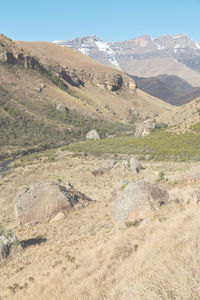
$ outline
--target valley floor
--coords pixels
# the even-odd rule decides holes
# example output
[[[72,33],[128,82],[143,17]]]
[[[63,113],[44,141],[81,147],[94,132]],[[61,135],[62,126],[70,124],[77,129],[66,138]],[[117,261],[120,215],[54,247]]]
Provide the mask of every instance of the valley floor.
[[[130,181],[146,180],[152,182],[160,180],[159,173],[163,172],[161,184],[178,194],[187,192],[193,188],[198,188],[198,183],[188,183],[182,182],[182,176],[186,170],[199,163],[187,163],[143,161],[144,170],[136,174],[119,165],[108,173],[101,176],[93,176],[91,170],[101,160],[109,159],[109,157],[74,154],[67,151],[51,150],[46,152],[28,156],[20,160],[13,162],[13,168],[0,178],[0,223],[14,230],[19,239],[29,241],[29,246],[21,252],[0,263],[0,299],[60,299],[75,300],[82,299],[99,300],[160,299],[200,299],[199,283],[200,279],[200,223],[199,219],[200,207],[192,201],[177,202],[173,201],[161,209],[152,220],[143,226],[133,226],[119,231],[112,219],[114,200],[111,196],[113,186],[122,179]],[[15,218],[14,199],[29,186],[44,181],[58,181],[64,184],[68,179],[78,190],[96,200],[87,207],[70,212],[64,220],[52,223],[39,224],[31,227],[17,228]],[[113,159],[120,161],[128,156],[118,156]]]

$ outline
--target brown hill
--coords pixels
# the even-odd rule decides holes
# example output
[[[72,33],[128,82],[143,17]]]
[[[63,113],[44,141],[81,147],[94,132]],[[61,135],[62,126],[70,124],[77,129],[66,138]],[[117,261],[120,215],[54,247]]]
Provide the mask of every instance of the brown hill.
[[[82,87],[81,92],[83,92],[95,99],[95,104],[100,106],[99,109],[108,104],[111,108],[110,115],[112,115],[113,111],[123,118],[127,116],[128,111],[131,107],[135,107],[143,117],[149,114],[159,113],[168,107],[160,101],[136,89],[134,81],[129,79],[129,77],[122,72],[118,70],[102,65],[88,57],[77,52],[69,48],[46,42],[17,42],[17,45],[22,46],[38,56],[43,63],[44,56],[49,59],[48,64],[57,63],[64,68],[69,76],[73,74],[73,76],[78,78],[83,84],[78,87]],[[114,92],[116,93],[109,93]]]
[[[167,123],[171,128],[168,130],[173,131],[179,133],[190,131],[194,129],[198,131],[199,133],[199,129],[200,115],[199,113],[200,109],[200,98],[198,98],[194,100],[179,107],[174,108],[171,110],[162,114],[157,117],[157,122],[160,123]],[[197,128],[193,128],[194,124]]]
[[[92,129],[97,129],[102,137],[112,134],[119,134],[126,131],[133,132],[134,126],[130,125],[130,121],[159,115],[171,106],[137,89],[133,80],[124,73],[97,63],[91,59],[70,49],[44,42],[33,43],[15,42],[0,34],[0,100],[1,104],[0,117],[0,146],[28,147],[47,147],[71,142],[80,139],[84,139],[87,132]],[[67,109],[63,112],[59,112],[56,108],[61,103]],[[3,149],[0,156],[4,153]]]
[[[131,76],[135,81],[138,88],[153,96],[165,101],[175,106],[180,106],[189,102],[190,102],[200,96],[200,87],[193,87],[187,82],[181,78],[177,76],[173,75],[162,74],[154,77],[145,78],[141,77]]]

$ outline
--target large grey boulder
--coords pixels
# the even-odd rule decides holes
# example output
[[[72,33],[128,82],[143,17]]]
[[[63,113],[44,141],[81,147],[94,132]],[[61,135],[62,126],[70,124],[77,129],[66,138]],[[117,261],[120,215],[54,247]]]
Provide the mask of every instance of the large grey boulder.
[[[19,241],[16,236],[14,232],[13,231],[4,229],[0,227],[0,261],[1,261],[7,257],[11,252],[13,250],[14,253],[19,244]]]
[[[200,165],[196,165],[198,166],[195,166],[191,168],[185,172],[185,176],[184,176],[186,180],[191,181],[193,181],[200,180]]]
[[[149,135],[150,134],[152,130],[156,128],[156,123],[151,120],[145,120],[144,122],[140,123],[137,124],[135,134],[136,137],[145,136]]]
[[[94,130],[89,131],[86,136],[86,139],[89,140],[96,140],[100,139],[100,135],[98,133],[96,129],[92,129]]]
[[[85,207],[89,202],[93,200],[82,193],[78,191],[70,185],[66,187],[54,182],[44,182],[37,185],[29,187],[27,190],[16,198],[16,208],[17,220],[19,225],[35,224],[44,222],[49,221],[62,211],[65,215],[78,203],[82,203]]]
[[[121,226],[125,226],[129,222],[133,224],[141,221],[147,218],[152,218],[157,210],[164,204],[168,201],[169,197],[168,191],[164,188],[156,184],[153,184],[140,181],[142,182],[132,182],[126,185],[123,191],[119,193],[115,201],[114,214],[115,221]]]
[[[58,111],[63,112],[68,112],[68,108],[62,103],[61,103],[57,105],[56,108]]]
[[[139,173],[143,168],[141,164],[135,157],[131,157],[129,165],[130,165],[130,170],[136,172],[134,173]]]
[[[114,160],[109,160],[105,161],[102,161],[98,163],[94,166],[92,170],[92,174],[95,176],[102,175],[106,173],[110,172],[111,169],[116,165],[116,161]]]

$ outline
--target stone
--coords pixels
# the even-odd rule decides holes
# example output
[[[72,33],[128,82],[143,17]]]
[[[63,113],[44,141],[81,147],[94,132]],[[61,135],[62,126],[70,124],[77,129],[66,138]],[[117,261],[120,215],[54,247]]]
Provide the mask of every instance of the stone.
[[[124,188],[128,185],[128,181],[126,180],[121,180],[115,184],[112,189],[111,194],[108,199],[110,201],[111,201],[115,200],[119,193],[124,190]]]
[[[98,133],[96,129],[92,129],[94,130],[89,131],[86,136],[86,139],[89,140],[96,140],[100,139],[100,135]]]
[[[65,214],[62,212],[61,212],[57,214],[54,218],[50,220],[50,223],[59,221],[64,219],[65,218]]]
[[[108,160],[106,161],[101,161],[101,162],[96,164],[94,168],[92,170],[92,174],[95,176],[103,175],[104,174],[110,172],[111,169],[116,165],[116,161],[114,160]]]
[[[6,258],[9,254],[9,248],[7,244],[2,244],[4,243],[0,242],[0,261],[1,261]]]
[[[57,183],[53,182],[44,182],[30,187],[23,193],[17,197],[15,201],[16,205],[16,209],[17,221],[20,226],[29,225],[40,223],[51,220],[53,218],[59,213],[61,212],[67,215],[67,213],[73,209],[75,204],[83,202],[88,204],[92,199],[72,187],[70,189]]]
[[[129,167],[129,164],[127,160],[123,160],[120,165],[126,169],[130,168]]]
[[[143,168],[141,164],[135,157],[131,157],[129,165],[130,165],[130,170],[136,172],[134,173],[139,173]]]
[[[127,223],[134,224],[143,220],[147,218],[152,218],[162,205],[166,204],[169,199],[169,194],[167,190],[161,186],[141,181],[142,182],[132,182],[126,185],[124,189],[118,195],[115,200],[114,215],[115,220],[120,226],[125,227]]]
[[[73,185],[67,180],[65,184],[65,186],[68,190],[69,189],[73,188]]]
[[[4,229],[0,227],[0,259],[1,261],[7,257],[11,252],[14,253],[17,248],[19,244],[19,241],[16,236],[14,232],[13,231]]]
[[[67,107],[62,103],[61,103],[57,105],[56,108],[58,111],[63,112],[68,112],[69,111]]]
[[[147,120],[145,121],[137,124],[135,134],[136,137],[141,137],[139,136],[143,137],[146,136],[150,134],[152,130],[156,128],[156,123],[151,120]]]
[[[200,165],[196,165],[198,166],[195,166],[191,168],[185,172],[185,177],[184,175],[185,179],[187,179],[189,181],[195,181],[200,179]]]

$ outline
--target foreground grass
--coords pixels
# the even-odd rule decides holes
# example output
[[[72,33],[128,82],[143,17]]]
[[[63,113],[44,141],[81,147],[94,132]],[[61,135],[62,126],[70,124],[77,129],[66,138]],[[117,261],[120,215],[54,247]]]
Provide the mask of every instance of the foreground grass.
[[[74,144],[66,148],[74,152],[94,153],[96,154],[107,153],[111,153],[132,154],[139,155],[141,159],[143,158],[159,160],[170,160],[181,161],[194,160],[196,161],[200,159],[200,135],[193,133],[178,134],[174,134],[161,130],[150,135],[146,137],[140,138],[129,136],[123,137],[119,137],[87,142]]]

